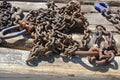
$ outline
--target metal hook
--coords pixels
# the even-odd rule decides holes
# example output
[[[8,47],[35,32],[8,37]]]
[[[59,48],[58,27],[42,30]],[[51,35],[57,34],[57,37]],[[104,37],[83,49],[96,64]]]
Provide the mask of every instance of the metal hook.
[[[108,3],[105,2],[101,3],[96,2],[94,5],[95,9],[100,12],[102,12],[100,13],[104,16],[106,14],[104,14],[107,10],[107,14],[111,14],[111,11],[109,6]]]
[[[25,29],[21,31],[10,33],[6,34],[6,32],[8,32],[12,30],[13,30],[17,29],[21,26],[19,25],[15,26],[12,26],[8,28],[6,28],[1,31],[0,32],[0,39],[7,39],[19,36],[24,34],[28,31]]]

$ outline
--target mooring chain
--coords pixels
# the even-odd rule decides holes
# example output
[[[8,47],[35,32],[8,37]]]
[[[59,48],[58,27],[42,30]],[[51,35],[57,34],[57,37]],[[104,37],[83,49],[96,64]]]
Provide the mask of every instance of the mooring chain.
[[[99,55],[95,56],[89,56],[88,59],[89,62],[94,65],[105,65],[112,62],[113,61],[115,56],[113,52],[111,51],[106,51],[106,53],[104,53],[97,48],[91,48],[90,51],[97,51]]]

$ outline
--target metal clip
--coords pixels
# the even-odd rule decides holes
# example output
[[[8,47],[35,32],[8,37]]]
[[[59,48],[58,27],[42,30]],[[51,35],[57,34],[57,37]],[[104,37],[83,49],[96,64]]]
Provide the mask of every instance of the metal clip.
[[[107,14],[111,14],[111,11],[109,6],[108,3],[105,2],[101,3],[96,2],[94,5],[95,9],[100,12],[101,12],[101,13],[104,17],[105,14],[103,13],[107,12]]]
[[[1,31],[0,32],[0,40],[8,39],[11,38],[19,36],[24,34],[28,31],[25,29],[21,31],[11,33],[7,33],[12,30],[19,29],[20,25],[16,25],[18,26],[14,26],[7,28],[6,28]],[[0,43],[2,42],[1,40]]]

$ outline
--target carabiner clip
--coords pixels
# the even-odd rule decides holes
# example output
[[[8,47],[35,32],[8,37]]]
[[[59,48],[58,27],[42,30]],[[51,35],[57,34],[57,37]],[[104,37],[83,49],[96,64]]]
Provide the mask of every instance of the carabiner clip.
[[[21,31],[10,33],[7,34],[7,32],[11,31],[12,30],[19,29],[20,25],[16,25],[18,26],[13,26],[6,28],[1,31],[0,32],[0,39],[7,39],[19,36],[24,34],[28,31],[25,29]]]
[[[107,10],[107,14],[111,14],[111,11],[109,6],[108,3],[105,2],[101,3],[96,2],[94,5],[95,9],[100,12],[102,12],[100,13],[104,16],[106,15],[104,14]]]

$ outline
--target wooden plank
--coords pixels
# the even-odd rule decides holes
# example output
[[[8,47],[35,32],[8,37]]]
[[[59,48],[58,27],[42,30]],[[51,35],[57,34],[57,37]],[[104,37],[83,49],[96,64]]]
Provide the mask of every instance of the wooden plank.
[[[93,28],[94,30],[96,25],[101,25],[105,26],[108,31],[118,31],[113,25],[112,23],[111,23],[104,17],[99,13],[88,13],[84,15],[87,19],[90,25],[89,24],[89,28],[93,30]]]
[[[83,4],[87,5],[86,4],[92,5],[96,2],[106,2],[111,6],[120,6],[120,0],[86,0],[82,1],[80,0],[82,3]]]
[[[52,58],[52,57],[48,59],[42,58],[41,62],[37,65],[36,63],[36,67],[31,67],[26,65],[25,62],[25,61],[28,56],[29,52],[27,51],[11,49],[7,49],[6,51],[6,48],[0,48],[0,56],[3,56],[0,59],[0,70],[5,71],[23,74],[35,74],[44,73],[42,74],[46,73],[50,74],[51,73],[60,74],[58,75],[62,74],[66,74],[81,75],[92,75],[90,76],[97,75],[104,75],[106,76],[111,75],[116,76],[120,76],[120,71],[119,73],[120,67],[119,69],[120,64],[117,63],[120,63],[120,57],[116,57],[114,62],[112,64],[104,66],[94,67],[90,64],[89,63],[87,59],[88,58],[82,57],[84,58],[80,57],[75,57],[71,58],[68,62],[65,61],[61,58],[57,57],[57,55]],[[11,53],[13,54],[10,54]],[[118,74],[115,74],[116,73]]]
[[[81,11],[85,13],[98,13],[98,12],[94,7],[94,5],[81,5]],[[119,11],[120,7],[114,6],[115,7],[111,6],[110,7],[112,15],[113,14],[117,12],[118,9]]]
[[[35,66],[33,67],[28,66],[25,64],[25,60],[26,60],[29,54],[29,51],[20,50],[5,48],[0,47],[0,57],[1,55],[0,62],[0,70],[11,72],[25,74],[38,74],[42,73],[43,74],[45,73],[50,74],[52,73],[60,75],[63,74],[68,74],[77,75],[88,76],[91,80],[91,76],[96,76],[98,79],[101,76],[107,76],[111,75],[117,78],[120,78],[119,76],[120,76],[120,57],[116,57],[115,59],[116,60],[112,62],[112,64],[104,66],[97,67],[93,67],[92,65],[88,63],[87,58],[75,57],[74,57],[68,61],[69,62],[63,60],[63,59],[58,56],[55,55],[54,58],[52,57],[49,59],[42,58],[40,63],[37,66],[37,63],[35,68]],[[111,23],[108,22],[105,18],[100,15],[102,14],[96,13],[87,13],[85,15],[90,23],[89,29],[94,29],[97,24],[100,24],[106,26],[107,30],[111,30],[110,31],[114,29],[115,30]],[[22,43],[21,42],[20,39],[24,41],[23,43],[26,44],[30,42],[32,42],[32,40],[28,41],[29,40],[21,36],[20,37],[14,38],[7,40],[10,44],[16,43],[16,47],[17,46]],[[117,46],[120,46],[120,41],[119,43],[120,38],[119,35],[115,35],[114,37],[116,40]],[[77,40],[80,40],[82,36],[83,35],[77,34],[79,35],[73,34],[73,38]],[[37,7],[36,5],[32,5],[34,6],[33,9],[38,8],[39,8],[40,4],[37,4]],[[23,44],[19,46],[23,46],[21,47],[26,46],[24,45]],[[30,6],[28,2],[28,5],[25,6]],[[92,10],[95,8],[91,8]],[[25,7],[24,5],[23,9]],[[43,5],[42,3],[41,5]],[[99,15],[99,19],[98,17]],[[22,4],[21,5],[22,7]],[[27,10],[27,7],[26,8]],[[87,7],[86,8],[87,10]],[[17,44],[18,43],[20,44]]]
[[[81,2],[81,4],[88,4],[93,5],[94,3],[99,1],[100,2],[107,2],[112,6],[120,6],[120,1],[118,0],[77,0]],[[9,1],[14,1],[27,2],[41,2],[54,1],[58,3],[66,3],[71,0],[6,0]],[[1,1],[2,0],[0,0],[0,1]]]
[[[11,2],[13,6],[15,6],[19,7],[23,10],[25,11],[36,10],[40,8],[42,8],[46,9],[47,8],[46,3],[41,3],[33,2],[35,3],[31,2],[26,2],[28,3],[24,2]],[[56,3],[58,4],[55,4],[59,6],[57,7],[61,7],[67,4]],[[24,6],[23,7],[23,5],[24,5]]]
[[[47,8],[46,3],[42,3],[34,2],[35,3],[31,2],[26,2],[28,3],[24,2],[11,2],[13,6],[15,6],[19,7],[25,11],[27,11],[34,10],[35,8],[35,10],[41,8]],[[81,6],[82,12],[93,12],[91,13],[96,12],[94,13],[98,12],[95,10],[93,5],[83,5]],[[118,7],[114,6],[113,8],[111,5],[111,9],[112,13],[116,13],[117,9],[119,9],[120,7],[116,6]],[[65,6],[67,4],[57,3],[55,4],[59,7]],[[24,6],[23,7],[23,5],[24,5]],[[41,5],[43,6],[40,6]]]

